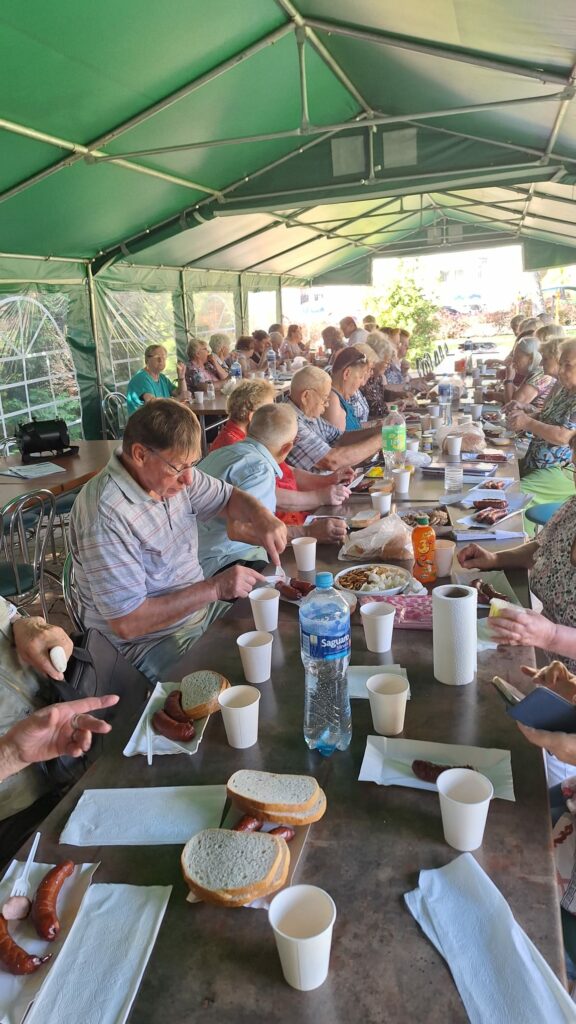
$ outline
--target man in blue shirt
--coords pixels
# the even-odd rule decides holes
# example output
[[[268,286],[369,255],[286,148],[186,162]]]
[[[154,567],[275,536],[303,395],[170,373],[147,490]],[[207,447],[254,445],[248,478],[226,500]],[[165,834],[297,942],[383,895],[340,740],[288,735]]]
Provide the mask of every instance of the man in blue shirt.
[[[296,413],[290,405],[283,403],[262,406],[254,414],[245,440],[213,451],[197,467],[205,473],[250,494],[274,515],[276,507],[276,481],[283,476],[279,463],[284,461],[296,438],[298,427]],[[262,547],[257,546],[247,537],[246,542],[229,539],[225,521],[211,516],[198,524],[199,559],[205,578],[211,577],[221,569],[242,559],[249,562],[268,561],[268,555]],[[287,526],[288,538],[307,535],[313,536],[322,541],[342,542],[346,535],[346,524],[344,518],[321,518],[307,526]]]
[[[159,398],[174,398],[179,401],[185,401],[189,398],[185,378],[185,367],[183,363],[177,362],[178,382],[177,388],[163,372],[165,368],[167,356],[166,349],[161,345],[155,344],[147,347],[144,354],[145,360],[145,368],[137,372],[130,380],[127,390],[127,403],[129,416],[146,402]]]

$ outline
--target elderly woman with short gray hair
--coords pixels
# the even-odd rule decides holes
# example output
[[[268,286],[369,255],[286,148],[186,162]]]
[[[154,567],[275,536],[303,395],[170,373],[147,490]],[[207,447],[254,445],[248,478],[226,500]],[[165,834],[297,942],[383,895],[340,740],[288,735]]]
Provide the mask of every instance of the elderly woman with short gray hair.
[[[209,340],[209,345],[211,352],[208,358],[206,367],[209,372],[213,371],[217,380],[226,380],[229,376],[229,369],[226,362],[232,349],[232,344],[228,335],[224,333],[214,333]]]
[[[514,349],[511,362],[507,368],[507,373],[504,385],[504,398],[506,403],[515,402],[522,404],[530,404],[536,412],[540,411],[544,406],[549,395],[556,382],[555,378],[543,372],[541,367],[542,357],[539,348],[539,339],[534,336],[525,336],[518,341]],[[517,386],[515,382],[521,378],[521,382]]]
[[[186,381],[188,389],[192,393],[196,391],[205,391],[209,383],[222,381],[227,378],[228,374],[214,363],[212,351],[204,340],[191,336],[187,348],[187,353],[189,361],[186,368]]]

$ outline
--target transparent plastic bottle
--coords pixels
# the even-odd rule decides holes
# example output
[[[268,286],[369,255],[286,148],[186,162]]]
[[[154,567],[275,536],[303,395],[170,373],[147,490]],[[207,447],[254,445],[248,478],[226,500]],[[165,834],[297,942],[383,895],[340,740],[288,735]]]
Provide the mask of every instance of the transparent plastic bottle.
[[[230,377],[234,380],[236,384],[240,383],[242,379],[242,368],[240,362],[238,361],[237,354],[235,353],[233,362],[231,363],[230,370]]]
[[[268,375],[271,380],[277,380],[276,363],[276,354],[273,348],[270,348],[267,353]]]
[[[404,417],[398,410],[397,405],[391,404],[389,413],[383,421],[382,430],[382,451],[387,470],[395,468],[403,468],[405,464],[406,440],[406,425]]]
[[[345,599],[333,586],[333,575],[327,571],[316,574],[316,589],[302,600],[299,612],[301,649],[301,656],[305,673],[304,736],[307,746],[328,757],[336,750],[346,750],[350,743],[352,732],[351,712],[347,680],[347,671],[351,652],[350,609]]]
[[[453,396],[453,389],[452,385],[448,379],[444,378],[438,383],[438,392],[440,408],[441,412],[444,416],[445,423],[449,425],[452,421],[451,412],[451,407]]]

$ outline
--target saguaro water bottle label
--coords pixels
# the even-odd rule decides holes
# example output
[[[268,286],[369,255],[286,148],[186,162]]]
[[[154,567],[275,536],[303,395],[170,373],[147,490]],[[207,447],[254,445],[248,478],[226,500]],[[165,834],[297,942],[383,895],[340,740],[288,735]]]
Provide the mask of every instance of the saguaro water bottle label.
[[[331,660],[349,656],[351,649],[351,638],[348,630],[337,635],[322,635],[309,632],[301,625],[301,648],[304,654],[312,659]]]

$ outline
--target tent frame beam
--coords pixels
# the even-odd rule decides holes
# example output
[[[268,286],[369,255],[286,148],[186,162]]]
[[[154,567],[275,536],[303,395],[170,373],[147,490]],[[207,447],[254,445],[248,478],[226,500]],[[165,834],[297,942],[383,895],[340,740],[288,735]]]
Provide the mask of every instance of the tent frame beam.
[[[314,18],[306,18],[305,22],[308,27],[329,34],[369,42],[462,63],[489,70],[536,80],[544,84],[567,84],[567,77],[555,72],[547,71],[543,68],[533,67],[487,57],[473,51],[457,51],[441,45],[422,41],[398,34],[357,28],[337,21],[330,21]]]

